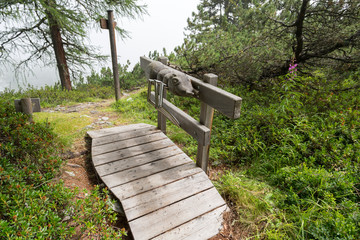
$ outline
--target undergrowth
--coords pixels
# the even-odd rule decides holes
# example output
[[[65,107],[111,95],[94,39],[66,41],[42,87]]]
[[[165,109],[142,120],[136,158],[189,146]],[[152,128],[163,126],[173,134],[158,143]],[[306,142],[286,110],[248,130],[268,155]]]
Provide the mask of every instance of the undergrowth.
[[[59,169],[64,161],[60,158],[61,144],[52,130],[50,123],[29,123],[27,116],[21,113],[16,113],[13,105],[0,99],[0,233],[1,239],[68,239],[75,237],[87,236],[93,239],[120,239],[125,232],[110,226],[116,221],[116,216],[112,210],[108,197],[108,192],[105,188],[101,192],[97,186],[85,199],[77,198],[78,190],[72,190],[65,188],[63,182],[58,179]]]
[[[355,90],[333,92],[331,84],[320,77],[299,77],[293,78],[283,77],[273,88],[263,92],[251,91],[242,87],[228,87],[227,90],[243,98],[241,118],[235,120],[231,120],[216,112],[214,117],[210,153],[210,165],[215,166],[222,165],[228,168],[243,169],[242,172],[232,171],[225,174],[216,183],[217,188],[229,201],[235,203],[234,209],[238,212],[240,226],[250,232],[250,239],[360,239],[360,119],[359,114],[360,98]],[[115,104],[115,108],[136,122],[145,122],[156,124],[156,110],[146,102],[146,90],[140,93]],[[185,152],[194,159],[197,145],[195,140],[169,124],[169,136],[184,148]],[[169,94],[168,99],[194,117],[199,116],[199,102],[192,98],[180,98]],[[309,86],[319,86],[318,90]]]

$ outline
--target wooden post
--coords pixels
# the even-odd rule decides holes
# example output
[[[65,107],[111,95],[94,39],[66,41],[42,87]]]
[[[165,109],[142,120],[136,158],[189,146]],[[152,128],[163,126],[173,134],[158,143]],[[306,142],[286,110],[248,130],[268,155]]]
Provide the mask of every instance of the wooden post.
[[[20,100],[22,111],[24,113],[28,115],[29,115],[29,121],[32,122],[33,122],[32,114],[33,112],[32,103],[31,98],[24,98]]]
[[[166,117],[162,113],[158,111],[158,127],[165,135],[166,133]],[[159,57],[159,61],[165,65],[168,65],[168,58],[166,57]],[[164,87],[163,97],[165,100],[167,96],[167,92],[165,88]]]
[[[198,167],[202,168],[205,173],[207,173],[209,154],[210,143],[207,145],[203,145],[199,143],[198,142],[198,146],[196,163]],[[208,128],[210,129],[210,133],[211,135],[212,124],[213,122],[214,108],[211,107],[203,102],[201,102],[200,123],[204,125]],[[205,74],[204,77],[204,82],[209,83],[210,85],[217,86],[218,76],[213,74]]]
[[[110,42],[111,50],[112,61],[113,73],[114,80],[115,92],[116,101],[120,100],[121,95],[118,66],[117,59],[117,55],[115,37],[115,31],[114,29],[116,24],[114,21],[113,16],[113,12],[112,10],[108,10],[108,19],[107,21],[103,19],[100,20],[101,27],[104,28],[105,23],[107,23],[107,28],[109,31]]]

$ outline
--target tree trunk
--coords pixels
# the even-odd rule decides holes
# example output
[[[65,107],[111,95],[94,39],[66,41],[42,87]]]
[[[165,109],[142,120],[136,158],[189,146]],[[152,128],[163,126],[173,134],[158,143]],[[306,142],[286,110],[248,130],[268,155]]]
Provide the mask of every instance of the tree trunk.
[[[47,12],[50,28],[50,32],[56,59],[61,83],[62,87],[62,89],[65,89],[69,91],[72,90],[69,71],[67,64],[65,53],[59,25],[58,24],[51,14],[52,13]]]

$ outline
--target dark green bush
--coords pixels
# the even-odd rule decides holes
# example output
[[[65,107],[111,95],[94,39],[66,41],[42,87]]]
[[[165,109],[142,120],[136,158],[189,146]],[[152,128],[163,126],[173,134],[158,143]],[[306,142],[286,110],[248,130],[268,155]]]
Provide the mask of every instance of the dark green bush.
[[[108,203],[108,191],[101,194],[97,187],[86,199],[73,200],[77,195],[77,191],[72,191],[64,187],[63,183],[55,178],[59,173],[59,169],[63,161],[60,157],[61,145],[48,123],[29,123],[27,116],[21,113],[16,113],[13,105],[0,99],[0,233],[1,239],[69,239],[76,234],[76,229],[81,229],[81,235],[106,239],[121,239],[121,235],[125,234],[123,230],[116,230],[109,225],[116,221],[116,216],[111,209]]]

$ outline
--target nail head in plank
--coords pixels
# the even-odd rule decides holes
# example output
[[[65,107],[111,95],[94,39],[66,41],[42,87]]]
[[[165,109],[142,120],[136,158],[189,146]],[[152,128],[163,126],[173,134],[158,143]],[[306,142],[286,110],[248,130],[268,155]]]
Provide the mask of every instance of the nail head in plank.
[[[118,185],[148,176],[165,170],[171,168],[188,163],[193,162],[186,154],[181,154],[168,158],[140,166],[116,173],[109,175],[101,177],[101,178],[108,187],[111,188]]]
[[[143,136],[136,137],[122,141],[115,142],[111,142],[103,145],[97,146],[93,146],[91,152],[93,156],[94,156],[123,149],[148,143],[157,141],[162,140],[167,138],[166,135],[161,132],[158,132],[154,134],[150,134]]]
[[[126,213],[126,216],[129,221],[142,216],[159,209],[199,193],[207,189],[214,187],[213,185],[205,173],[200,173],[182,179],[178,181],[162,186],[151,191],[146,192],[129,198],[122,201],[122,205]]]
[[[133,181],[127,183],[110,189],[117,198],[122,201],[122,200],[141,193],[160,187],[164,185],[195,174],[202,172],[202,170],[194,165],[196,164],[192,162],[192,163],[187,164],[172,168],[165,171],[161,172],[161,174],[156,174],[149,176]]]
[[[99,176],[109,175],[109,174],[121,171],[128,169],[158,160],[176,155],[183,153],[177,146],[172,146],[170,147],[169,147],[150,152],[136,156],[130,157],[122,160],[116,161],[101,165],[96,166],[96,169]]]
[[[228,209],[226,205],[225,205],[210,212],[198,217],[191,221],[186,223],[152,239],[153,240],[167,240],[171,239],[182,240],[200,240],[209,239],[219,233],[223,227],[223,215]]]
[[[150,239],[168,231],[179,226],[204,214],[224,205],[226,204],[215,188],[211,188],[211,189],[171,205],[132,221],[128,221],[135,240],[136,239]]]
[[[126,132],[131,131],[135,129],[145,128],[150,126],[152,125],[141,123],[137,124],[136,124],[120,126],[109,128],[102,129],[100,130],[88,131],[87,134],[92,138],[96,138],[105,136],[115,134],[122,132]],[[154,129],[156,128],[154,125]]]
[[[95,166],[108,163],[117,160],[119,160],[127,158],[134,156],[140,155],[145,153],[172,146],[174,146],[174,143],[169,139],[164,139],[162,140],[150,143],[119,150],[113,152],[105,153],[100,155],[94,156],[92,156],[93,162]]]

